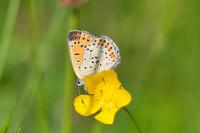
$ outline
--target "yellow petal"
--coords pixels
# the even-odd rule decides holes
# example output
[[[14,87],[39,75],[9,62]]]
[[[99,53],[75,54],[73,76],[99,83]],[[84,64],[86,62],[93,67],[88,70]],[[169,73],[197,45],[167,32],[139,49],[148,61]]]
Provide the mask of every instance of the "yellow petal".
[[[84,79],[85,87],[86,87],[89,94],[94,94],[95,92],[95,90],[100,83],[103,86],[100,88],[105,89],[109,89],[111,85],[112,86],[116,86],[114,88],[118,86],[120,86],[120,82],[118,81],[116,72],[113,70],[107,70],[109,71],[104,71],[100,73],[98,73],[94,75],[90,75],[85,77]]]
[[[84,116],[88,116],[97,112],[100,108],[101,104],[97,101],[95,100],[93,96],[87,95],[81,95],[77,97],[76,97],[74,101],[74,104],[76,112],[77,112],[82,115]]]
[[[100,113],[95,116],[95,120],[96,119],[101,122],[105,124],[113,124],[114,118],[116,113],[119,109],[117,106],[112,103],[106,103],[103,107]]]
[[[86,87],[88,93],[90,94],[94,94],[95,92],[96,86],[101,82],[101,78],[99,78],[99,74],[94,74],[96,75],[90,75],[84,78],[85,87]]]
[[[118,88],[117,89],[115,95],[114,93],[115,97],[112,97],[115,99],[115,103],[116,103],[118,107],[122,107],[128,105],[130,102],[132,98],[129,92],[126,90],[121,86]]]

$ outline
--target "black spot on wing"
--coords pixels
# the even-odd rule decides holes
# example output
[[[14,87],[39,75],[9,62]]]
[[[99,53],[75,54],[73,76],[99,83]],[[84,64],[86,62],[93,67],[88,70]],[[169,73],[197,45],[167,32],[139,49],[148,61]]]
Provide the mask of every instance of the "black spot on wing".
[[[74,54],[75,56],[80,55],[79,53],[76,53]]]

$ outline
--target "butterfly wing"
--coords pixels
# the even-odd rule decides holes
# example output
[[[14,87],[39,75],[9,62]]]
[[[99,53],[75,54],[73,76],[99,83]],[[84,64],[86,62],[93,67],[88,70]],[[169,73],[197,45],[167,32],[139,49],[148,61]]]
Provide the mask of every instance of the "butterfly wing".
[[[85,50],[86,47],[92,42],[93,42],[94,38],[94,36],[85,31],[73,30],[74,31],[70,31],[68,35],[68,43],[70,54],[70,56],[73,68],[78,78],[81,79],[83,78],[83,74],[81,70],[80,69],[83,63],[83,59],[86,51]]]
[[[117,46],[109,37],[103,36],[99,38],[94,38],[94,40],[87,45],[85,49],[83,60],[83,62],[80,68],[81,74],[82,72],[83,77],[89,75],[101,72],[105,70],[107,70],[115,68],[120,62],[120,55],[119,50]]]

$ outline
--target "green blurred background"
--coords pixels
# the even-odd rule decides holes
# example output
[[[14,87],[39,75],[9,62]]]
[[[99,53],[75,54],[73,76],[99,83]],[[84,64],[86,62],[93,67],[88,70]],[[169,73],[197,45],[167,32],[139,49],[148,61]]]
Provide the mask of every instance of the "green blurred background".
[[[72,70],[67,45],[67,34],[70,29],[76,29],[85,30],[97,36],[106,35],[113,39],[119,47],[122,58],[121,64],[117,68],[118,75],[125,88],[131,92],[133,99],[128,108],[134,116],[144,133],[200,133],[200,42],[200,0],[89,0],[74,12],[65,4],[56,0],[1,0],[0,3],[0,132],[45,133],[121,133],[138,133],[130,118],[124,110],[120,110],[117,114],[113,125],[104,125],[99,123],[92,117],[82,117],[74,111],[73,102],[73,98],[77,95],[75,83],[76,78]]]

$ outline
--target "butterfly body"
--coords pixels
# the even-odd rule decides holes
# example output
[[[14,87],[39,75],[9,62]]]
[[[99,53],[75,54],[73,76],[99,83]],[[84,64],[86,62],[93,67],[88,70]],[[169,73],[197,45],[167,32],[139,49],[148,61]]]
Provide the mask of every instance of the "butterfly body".
[[[105,36],[97,37],[96,37],[85,31],[73,30],[75,31],[70,31],[68,35],[68,42],[71,60],[72,62],[73,68],[78,78],[81,80],[86,76],[94,74],[107,70],[115,68],[120,62],[120,55],[119,50],[117,46],[110,38]]]

